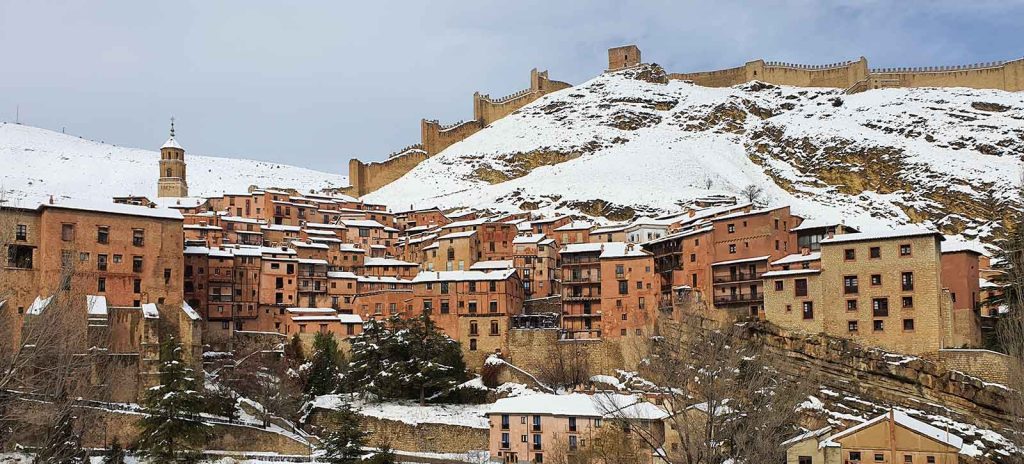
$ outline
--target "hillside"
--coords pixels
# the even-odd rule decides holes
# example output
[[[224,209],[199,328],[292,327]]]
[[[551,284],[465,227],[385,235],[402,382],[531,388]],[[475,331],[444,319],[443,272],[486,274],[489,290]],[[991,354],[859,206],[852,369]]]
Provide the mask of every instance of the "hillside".
[[[0,192],[13,203],[25,198],[44,198],[50,195],[89,199],[109,200],[112,196],[133,194],[155,197],[157,184],[159,151],[114,146],[29,126],[0,123],[0,163],[4,168],[0,173]],[[303,191],[348,185],[345,176],[280,164],[249,160],[201,156],[186,152],[189,193],[193,196],[213,195],[228,192],[244,192],[250,185],[292,187]],[[162,140],[153,144],[158,148]]]
[[[473,207],[512,212],[520,208],[586,214],[616,220],[674,210],[693,199],[713,194],[736,194],[750,184],[762,186],[768,203],[791,204],[796,213],[818,219],[846,219],[863,225],[929,221],[946,232],[985,237],[1006,203],[1016,201],[1010,186],[1017,184],[1024,147],[1024,93],[962,89],[886,89],[845,96],[840,90],[781,87],[755,82],[731,88],[710,88],[668,79],[656,64],[636,68],[602,75],[580,85],[545,96],[427,160],[396,181],[366,196],[371,201],[414,206]]]

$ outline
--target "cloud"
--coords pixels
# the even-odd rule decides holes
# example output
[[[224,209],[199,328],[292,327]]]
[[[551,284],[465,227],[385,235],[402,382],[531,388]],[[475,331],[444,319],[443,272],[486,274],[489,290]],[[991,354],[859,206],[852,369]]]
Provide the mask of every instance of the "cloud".
[[[1015,58],[1023,54],[1017,32],[1024,8],[1023,2],[824,1],[704,2],[647,1],[511,2],[488,1],[388,2],[308,2],[283,4],[269,1],[201,2],[136,2],[127,0],[104,3],[8,2],[0,6],[0,39],[5,43],[4,72],[0,74],[0,119],[11,120],[17,104],[24,123],[54,128],[123,145],[156,148],[164,139],[169,115],[178,117],[179,137],[190,152],[285,162],[328,171],[344,171],[351,156],[371,161],[418,140],[420,117],[451,122],[472,117],[471,96],[474,90],[501,96],[526,87],[530,68],[550,69],[552,78],[580,83],[606,68],[606,47],[637,42],[646,59],[679,72],[734,66],[755,58],[823,64],[866,55],[873,66],[941,65]]]

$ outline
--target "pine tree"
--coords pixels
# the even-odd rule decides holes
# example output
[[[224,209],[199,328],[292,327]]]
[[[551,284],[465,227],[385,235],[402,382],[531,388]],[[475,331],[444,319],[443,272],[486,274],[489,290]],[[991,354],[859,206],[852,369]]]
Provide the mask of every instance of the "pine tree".
[[[202,422],[200,416],[204,400],[198,389],[199,382],[192,369],[181,360],[182,348],[172,337],[161,344],[161,364],[159,376],[160,384],[151,388],[146,392],[144,404],[146,416],[139,421],[140,437],[138,446],[143,455],[150,457],[160,462],[170,462],[193,455],[192,451],[201,444],[208,435],[207,425]]]
[[[310,361],[311,365],[305,391],[312,396],[318,396],[333,393],[337,390],[340,381],[341,367],[344,362],[344,354],[339,350],[337,341],[332,333],[321,333],[316,334],[313,345],[313,353]]]
[[[402,374],[398,370],[398,364],[392,359],[395,354],[391,352],[393,332],[385,322],[374,320],[365,322],[362,333],[350,339],[351,345],[351,360],[346,378],[346,386],[349,391],[375,395],[382,398],[390,396],[393,384]],[[390,324],[396,324],[401,320],[396,317],[391,319]]]
[[[362,447],[364,446],[366,433],[360,427],[359,417],[346,403],[342,408],[336,411],[331,415],[332,429],[325,434],[322,442],[325,453],[324,461],[334,464],[352,464],[361,462],[363,453]]]
[[[125,451],[118,440],[116,438],[112,444],[107,454],[104,458],[102,462],[105,464],[123,464],[125,457]]]
[[[439,330],[429,316],[425,314],[410,323],[408,330],[409,356],[406,367],[407,371],[405,379],[409,387],[418,390],[418,399],[421,405],[425,405],[426,395],[452,388],[466,378],[466,371],[459,344]]]

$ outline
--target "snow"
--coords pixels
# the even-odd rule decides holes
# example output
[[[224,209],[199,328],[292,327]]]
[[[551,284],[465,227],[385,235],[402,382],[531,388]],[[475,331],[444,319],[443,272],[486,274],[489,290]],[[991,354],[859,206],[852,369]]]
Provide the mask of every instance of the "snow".
[[[567,395],[541,394],[498,399],[488,411],[488,414],[533,414],[584,417],[621,417],[637,419],[656,420],[667,418],[668,414],[653,404],[645,401],[636,395],[608,394],[589,395],[578,393],[572,393]]]
[[[364,267],[381,266],[391,266],[414,267],[418,267],[418,264],[397,259],[389,258],[374,258],[370,257],[364,259]]]
[[[156,319],[160,317],[158,309],[155,303],[146,303],[141,306],[143,314],[145,318]]]
[[[108,316],[108,310],[107,301],[105,296],[86,295],[87,307],[87,314],[90,316]]]
[[[201,320],[199,313],[192,308],[187,302],[183,301],[182,304],[182,310],[190,320],[196,321]]]
[[[599,243],[589,243],[567,244],[562,248],[561,253],[566,254],[596,252],[600,252],[599,258],[622,258],[652,256],[639,245],[622,242],[601,242]]]
[[[771,265],[776,266],[788,265],[810,261],[816,261],[821,259],[821,252],[811,252],[805,255],[797,253],[788,255],[780,259],[770,263]]]
[[[590,377],[590,382],[595,383],[599,383],[609,385],[613,387],[618,390],[624,389],[624,385],[616,378],[612,376],[606,375],[595,375]]]
[[[114,146],[44,129],[0,122],[0,162],[5,168],[0,174],[0,184],[12,203],[18,204],[29,198],[46,198],[53,194],[58,200],[68,197],[94,202],[109,202],[113,196],[140,195],[155,200],[159,173],[157,151]],[[346,176],[262,161],[202,156],[186,153],[185,158],[188,168],[189,193],[194,196],[217,196],[229,192],[245,192],[250,185],[283,185],[303,191],[342,187],[349,184]]]
[[[931,235],[940,235],[934,230],[917,226],[903,226],[887,230],[883,229],[845,234],[841,234],[821,239],[821,244],[846,243],[860,241],[895,239]]]
[[[485,415],[490,405],[486,404],[429,404],[425,406],[421,406],[416,402],[411,401],[373,402],[350,398],[349,395],[322,395],[313,400],[313,407],[325,409],[336,409],[347,403],[351,405],[353,409],[362,415],[401,422],[415,426],[423,423],[453,425],[479,429],[488,429],[489,425]]]
[[[517,271],[514,269],[502,269],[491,271],[478,271],[474,270],[464,271],[422,271],[411,281],[415,283],[441,282],[464,281],[497,281],[506,280]]]
[[[771,271],[763,273],[762,277],[766,278],[787,276],[817,274],[822,271],[819,269],[797,269],[793,270],[785,270]]]
[[[718,195],[735,196],[747,185],[761,186],[770,205],[792,205],[793,212],[823,223],[839,224],[844,220],[864,226],[911,222],[902,208],[919,206],[941,213],[941,205],[930,204],[925,195],[936,187],[948,188],[981,199],[979,192],[990,190],[1001,198],[1013,200],[1010,186],[1017,183],[1021,162],[1009,148],[994,156],[971,149],[976,144],[997,145],[1002,141],[1015,142],[1024,126],[1024,93],[965,89],[890,89],[843,95],[841,90],[786,87],[757,91],[747,86],[707,88],[680,81],[658,84],[632,79],[627,71],[603,74],[572,88],[549,94],[433,156],[396,181],[366,196],[371,201],[451,208],[470,207],[498,212],[514,212],[525,200],[539,203],[538,213],[579,213],[572,203],[602,200],[613,205],[627,205],[647,215],[678,210],[687,200]],[[760,166],[751,160],[755,137],[766,129],[780,130],[784,138],[798,144],[805,138],[818,144],[847,143],[850,149],[893,147],[891,158],[907,167],[900,177],[915,187],[909,191],[846,193],[842,186],[825,184],[813,173],[821,152],[791,154],[771,145]],[[555,165],[538,167],[524,175],[494,185],[478,178],[473,171],[485,167],[512,174],[516,167],[507,161],[512,155],[537,151],[582,152],[581,156]],[[748,102],[771,111],[773,116],[763,119],[751,114],[741,124],[742,133],[727,132],[716,125],[686,129],[688,122],[702,122],[718,105],[742,105]],[[660,120],[635,129],[619,129],[608,123],[615,114],[656,117]],[[973,102],[995,102],[1012,108],[1002,113],[973,111]],[[637,101],[666,102],[666,109],[654,109]],[[840,96],[844,105],[835,108],[827,99]],[[781,188],[771,176],[790,184],[789,190]],[[973,224],[983,234],[985,225]]]
[[[470,270],[478,271],[494,270],[513,269],[514,265],[512,260],[493,260],[491,261],[478,261],[470,266]]]
[[[894,421],[899,425],[923,435],[934,440],[958,449],[962,448],[963,444],[963,438],[929,424],[913,418],[904,412],[894,409],[891,413]],[[878,423],[883,422],[889,419],[889,414],[883,414],[872,419],[861,423],[829,437],[828,442],[832,442]]]
[[[52,302],[53,296],[45,298],[41,297],[36,297],[33,302],[30,306],[26,311],[27,314],[32,315],[40,315],[45,308]]]

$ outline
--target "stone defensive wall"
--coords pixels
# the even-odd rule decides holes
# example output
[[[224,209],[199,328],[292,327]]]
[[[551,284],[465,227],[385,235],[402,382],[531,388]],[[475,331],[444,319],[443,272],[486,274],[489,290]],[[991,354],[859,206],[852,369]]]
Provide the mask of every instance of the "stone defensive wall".
[[[869,68],[866,58],[861,57],[857,60],[823,65],[813,65],[757,60],[748,62],[743,66],[713,71],[669,74],[670,79],[691,81],[699,86],[722,87],[732,86],[755,80],[780,85],[811,87],[824,87],[845,89],[849,94],[873,89],[923,87],[963,87],[979,89],[995,89],[1009,91],[1024,91],[1024,59],[951,66],[896,68]]]
[[[424,160],[442,151],[453,144],[463,140],[490,124],[549,93],[571,87],[568,83],[550,80],[547,71],[538,71],[535,67],[530,74],[530,87],[500,98],[492,98],[488,95],[477,92],[473,94],[473,119],[445,125],[436,120],[421,119],[421,139],[420,143],[402,149],[389,155],[386,161],[366,163],[354,158],[349,161],[349,187],[342,192],[358,197],[376,190],[400,177]]]

